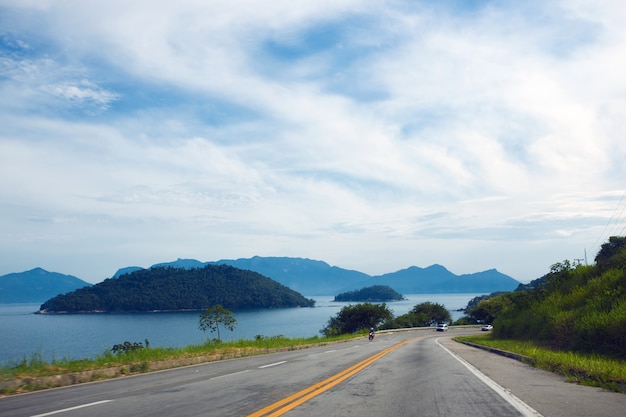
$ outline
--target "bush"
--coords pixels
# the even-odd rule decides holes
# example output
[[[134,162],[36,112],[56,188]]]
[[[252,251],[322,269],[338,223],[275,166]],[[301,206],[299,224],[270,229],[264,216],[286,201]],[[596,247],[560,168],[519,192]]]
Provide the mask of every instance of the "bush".
[[[123,354],[142,349],[144,348],[143,344],[140,342],[136,342],[132,343],[128,341],[126,341],[122,344],[118,344],[114,345],[111,351],[116,354]]]

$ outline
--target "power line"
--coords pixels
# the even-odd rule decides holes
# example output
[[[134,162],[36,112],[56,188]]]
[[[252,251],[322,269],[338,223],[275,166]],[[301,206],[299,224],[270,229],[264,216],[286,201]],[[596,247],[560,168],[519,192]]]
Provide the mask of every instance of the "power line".
[[[612,215],[598,238],[591,247],[592,249],[599,246],[599,242],[604,241],[610,236],[616,235],[610,232],[615,229],[624,219],[624,224],[626,222],[626,218],[623,217],[626,211],[626,204],[624,205],[622,204],[626,195],[626,191],[625,189]],[[625,225],[621,230],[618,235],[623,235],[626,230],[626,224]],[[609,233],[605,235],[612,223],[613,225]],[[616,216],[616,214],[620,208],[621,207],[620,215]]]

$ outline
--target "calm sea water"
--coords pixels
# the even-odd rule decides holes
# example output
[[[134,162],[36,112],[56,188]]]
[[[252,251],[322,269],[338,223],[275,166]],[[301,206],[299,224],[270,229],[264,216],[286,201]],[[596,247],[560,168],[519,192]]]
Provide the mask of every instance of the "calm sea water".
[[[199,312],[56,315],[34,315],[40,304],[0,304],[0,364],[12,364],[41,354],[45,360],[90,358],[102,354],[116,344],[126,341],[143,343],[147,339],[152,347],[181,347],[193,344],[201,344],[208,338],[216,337],[216,334],[204,333],[198,329]],[[308,308],[236,311],[237,326],[233,332],[224,329],[220,330],[222,340],[253,339],[256,335],[271,336],[283,335],[287,337],[314,337],[342,307],[351,303],[333,302],[333,296],[306,296],[316,300],[316,307]],[[443,304],[450,311],[454,321],[463,314],[457,310],[466,306],[468,301],[481,294],[405,294],[406,300],[386,303],[396,316],[407,313],[417,304],[427,301]]]

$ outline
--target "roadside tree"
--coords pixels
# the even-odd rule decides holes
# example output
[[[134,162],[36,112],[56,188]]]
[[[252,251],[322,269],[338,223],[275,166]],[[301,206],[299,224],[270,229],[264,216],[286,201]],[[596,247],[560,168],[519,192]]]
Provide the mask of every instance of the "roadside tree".
[[[383,328],[400,328],[423,327],[429,326],[436,323],[451,323],[451,316],[449,311],[441,304],[429,302],[425,302],[414,306],[412,310],[405,314],[393,319],[390,319],[383,324]]]
[[[336,316],[330,318],[326,327],[319,332],[326,336],[353,333],[363,329],[375,328],[384,321],[391,319],[393,315],[385,303],[380,304],[362,303],[361,304],[349,305],[342,308]]]
[[[233,312],[225,308],[221,305],[215,305],[205,310],[200,316],[199,323],[199,329],[203,331],[209,330],[212,332],[217,331],[217,340],[221,340],[220,331],[220,324],[232,331],[235,329],[236,321]]]

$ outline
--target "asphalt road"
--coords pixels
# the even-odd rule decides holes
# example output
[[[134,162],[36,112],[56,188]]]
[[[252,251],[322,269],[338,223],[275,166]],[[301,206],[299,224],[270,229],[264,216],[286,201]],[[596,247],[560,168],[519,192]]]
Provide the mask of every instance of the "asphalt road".
[[[315,348],[212,363],[88,384],[0,398],[0,416],[23,417],[57,416],[61,417],[188,416],[369,416],[464,416],[480,416],[611,417],[626,415],[626,395],[565,383],[561,378],[550,373],[536,370],[512,360],[453,342],[449,338],[461,332],[453,329],[446,333],[426,332],[401,332],[385,335],[379,334],[372,343],[365,339]]]

